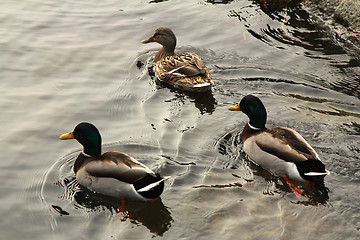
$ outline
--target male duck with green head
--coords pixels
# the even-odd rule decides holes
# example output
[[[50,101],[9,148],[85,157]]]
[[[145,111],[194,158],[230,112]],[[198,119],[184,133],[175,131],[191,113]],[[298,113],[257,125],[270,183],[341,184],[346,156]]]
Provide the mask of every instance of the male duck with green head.
[[[114,151],[101,153],[101,136],[97,128],[93,125],[89,123],[84,122],[77,125],[73,131],[60,136],[61,140],[70,139],[76,139],[79,143],[83,145],[83,150],[77,158],[74,164],[74,170],[78,183],[93,191],[124,200],[145,201],[149,201],[159,197],[163,191],[165,178],[154,172],[146,166],[125,153]]]
[[[247,123],[242,132],[241,137],[244,152],[257,164],[274,174],[278,176],[282,176],[298,197],[300,197],[302,191],[290,183],[289,179],[310,183],[318,181],[323,181],[324,177],[329,174],[324,165],[315,151],[300,134],[292,129],[284,127],[278,127],[271,129],[267,129],[265,125],[267,118],[266,110],[263,104],[259,98],[252,95],[248,95],[243,98],[239,104],[229,107],[229,110],[238,111],[242,111],[248,116],[250,121]]]

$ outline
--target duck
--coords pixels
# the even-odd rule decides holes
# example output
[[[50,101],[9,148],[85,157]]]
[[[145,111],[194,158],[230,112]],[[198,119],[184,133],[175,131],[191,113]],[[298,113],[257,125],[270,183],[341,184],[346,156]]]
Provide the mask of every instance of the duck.
[[[232,111],[241,111],[248,116],[249,121],[242,130],[241,136],[241,140],[243,144],[243,150],[249,157],[255,163],[273,174],[284,178],[288,185],[293,191],[298,198],[300,198],[302,191],[289,181],[290,179],[304,183],[313,183],[323,181],[325,176],[330,174],[321,161],[318,154],[300,134],[291,128],[283,127],[277,127],[270,129],[266,129],[267,112],[263,103],[258,97],[251,95],[247,95],[241,99],[240,103],[227,108]]]
[[[178,53],[180,54],[175,53],[175,49],[177,40],[175,35],[171,29],[166,27],[158,27],[151,37],[140,42],[144,44],[156,42],[162,45],[162,47],[156,54],[154,58],[155,66],[155,73],[159,81],[174,88],[190,92],[206,92],[210,91],[213,84],[213,82],[210,77],[210,74],[200,57],[196,53],[190,52]]]
[[[77,125],[73,131],[61,135],[60,140],[75,139],[83,146],[83,150],[78,156],[74,163],[73,170],[76,176],[78,183],[94,192],[120,199],[123,201],[127,200],[134,201],[150,201],[158,198],[162,193],[164,189],[164,181],[169,177],[163,177],[132,157],[124,153],[116,151],[111,151],[102,153],[102,139],[99,131],[92,123],[82,122]]]

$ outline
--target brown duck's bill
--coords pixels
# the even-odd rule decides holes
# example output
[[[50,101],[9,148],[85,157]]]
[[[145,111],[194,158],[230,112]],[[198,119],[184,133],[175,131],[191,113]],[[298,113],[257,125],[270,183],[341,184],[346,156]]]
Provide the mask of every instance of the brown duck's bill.
[[[229,106],[228,109],[232,111],[240,111],[240,104],[236,104],[236,105]]]
[[[68,133],[63,134],[59,137],[61,140],[74,139],[74,135],[73,132],[70,132]]]
[[[142,40],[141,43],[146,44],[147,43],[154,42],[154,38],[152,37],[151,37],[148,39]]]

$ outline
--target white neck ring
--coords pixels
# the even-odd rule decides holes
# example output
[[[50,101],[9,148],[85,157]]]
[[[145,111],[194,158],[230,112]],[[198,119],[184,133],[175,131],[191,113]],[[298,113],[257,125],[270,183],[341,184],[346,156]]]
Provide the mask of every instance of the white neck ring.
[[[252,126],[249,122],[248,125],[252,130],[261,130],[263,129],[259,128]]]
[[[87,154],[83,151],[80,153],[82,154],[86,157],[90,157],[92,156]]]

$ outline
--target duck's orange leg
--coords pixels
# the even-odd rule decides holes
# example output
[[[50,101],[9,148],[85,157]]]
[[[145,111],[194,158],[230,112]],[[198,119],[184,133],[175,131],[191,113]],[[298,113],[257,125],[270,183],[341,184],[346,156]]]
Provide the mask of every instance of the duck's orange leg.
[[[290,181],[286,175],[284,176],[283,177],[287,183],[288,185],[292,190],[298,199],[300,199],[302,195],[302,191],[290,182]]]
[[[128,214],[125,208],[125,202],[126,204],[125,200],[121,200],[121,204],[116,210],[118,214],[120,222],[121,221],[126,221],[127,217],[128,219]]]
[[[120,200],[121,204],[117,209],[118,212],[122,212],[125,211],[125,202],[126,204],[125,200]]]

